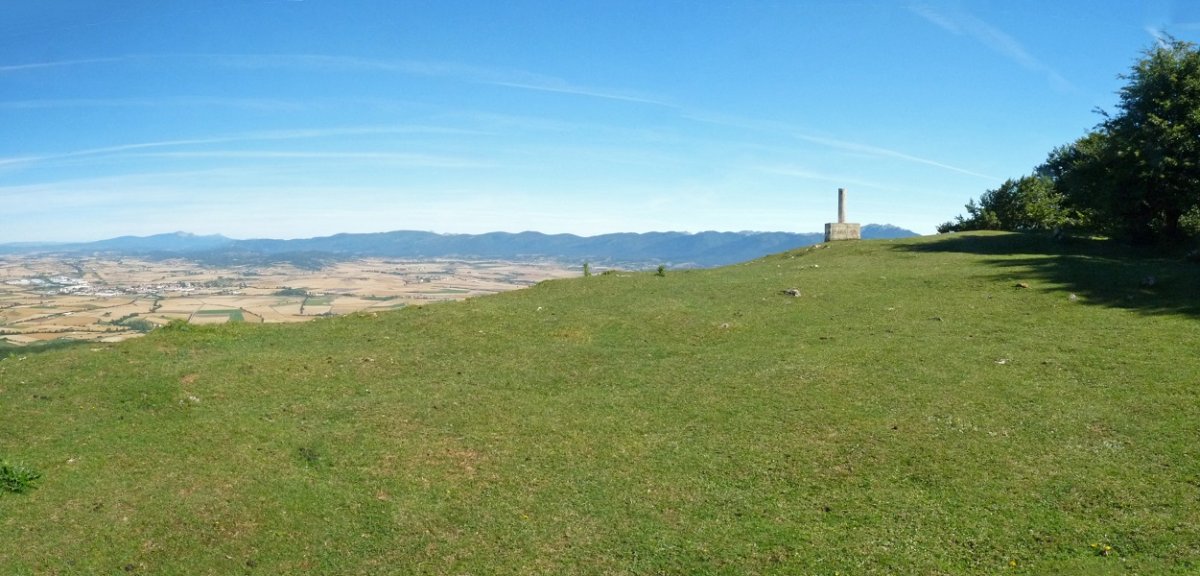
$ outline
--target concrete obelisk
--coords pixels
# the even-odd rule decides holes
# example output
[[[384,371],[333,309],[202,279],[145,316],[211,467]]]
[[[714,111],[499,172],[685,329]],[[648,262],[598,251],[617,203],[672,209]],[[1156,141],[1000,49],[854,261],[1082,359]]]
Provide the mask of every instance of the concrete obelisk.
[[[861,226],[857,223],[846,223],[846,190],[843,188],[838,188],[838,221],[835,223],[827,223],[825,226],[825,242],[840,240],[856,240],[861,238]]]

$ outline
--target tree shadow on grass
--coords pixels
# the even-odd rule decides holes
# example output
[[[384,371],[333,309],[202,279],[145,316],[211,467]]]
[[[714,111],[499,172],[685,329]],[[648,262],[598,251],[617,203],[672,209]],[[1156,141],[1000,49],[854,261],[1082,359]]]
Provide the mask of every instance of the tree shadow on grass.
[[[22,345],[18,345],[0,341],[0,359],[4,359],[10,357],[19,357],[23,356],[84,345],[95,345],[95,342],[80,340],[70,340],[62,339],[48,341],[41,343]]]
[[[1168,253],[1158,250],[1131,247],[1111,240],[1069,237],[1058,239],[1042,234],[1005,233],[1001,234],[954,234],[926,243],[898,245],[897,249],[913,252],[956,252],[991,256],[983,261],[1001,270],[991,277],[999,281],[1017,280],[1045,286],[1075,295],[1084,303],[1134,310],[1150,314],[1183,314],[1200,318],[1200,263],[1187,261],[1181,253]]]

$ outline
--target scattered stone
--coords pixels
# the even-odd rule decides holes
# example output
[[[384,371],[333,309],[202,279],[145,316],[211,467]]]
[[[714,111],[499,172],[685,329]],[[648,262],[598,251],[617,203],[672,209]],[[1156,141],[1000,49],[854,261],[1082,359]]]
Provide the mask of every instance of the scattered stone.
[[[995,363],[999,365],[1006,365],[1009,361],[1008,359],[1002,358],[995,361]]]
[[[731,327],[729,323],[723,323],[719,325],[720,330],[721,329],[728,329]]]
[[[793,297],[801,297],[801,291],[796,288],[793,288],[782,291],[781,294]]]
[[[1019,282],[1014,286],[1018,288],[1026,289],[1031,288],[1029,284],[1025,282]]]
[[[1073,293],[1069,294],[1068,299],[1070,301],[1077,301],[1078,299],[1077,295]]]

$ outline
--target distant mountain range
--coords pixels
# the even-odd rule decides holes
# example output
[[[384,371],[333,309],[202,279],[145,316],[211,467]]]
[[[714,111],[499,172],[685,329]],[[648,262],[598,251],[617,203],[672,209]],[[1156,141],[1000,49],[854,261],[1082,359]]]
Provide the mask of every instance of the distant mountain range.
[[[317,267],[332,261],[366,257],[528,260],[553,260],[635,268],[662,264],[671,267],[705,267],[725,265],[750,260],[769,254],[819,243],[825,239],[822,233],[754,232],[674,232],[618,233],[584,237],[568,234],[545,234],[536,232],[469,234],[444,234],[416,231],[394,231],[377,233],[338,234],[333,236],[291,240],[263,239],[238,240],[219,235],[197,235],[180,232],[141,237],[125,236],[95,242],[44,244],[30,243],[0,244],[0,254],[121,254],[157,258],[180,257],[216,265],[261,264],[286,261],[303,267]],[[862,229],[863,239],[880,239],[918,236],[915,232],[890,225],[867,224]]]

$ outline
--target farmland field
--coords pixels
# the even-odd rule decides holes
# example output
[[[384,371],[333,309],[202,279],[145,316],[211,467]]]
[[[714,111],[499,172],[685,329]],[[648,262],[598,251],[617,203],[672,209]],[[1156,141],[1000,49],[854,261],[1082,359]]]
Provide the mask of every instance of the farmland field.
[[[409,304],[461,299],[520,288],[548,279],[575,276],[578,272],[556,263],[471,262],[452,260],[408,261],[389,259],[367,259],[335,263],[315,271],[289,265],[212,267],[181,259],[164,260],[112,257],[49,256],[10,256],[0,256],[0,342],[20,345],[57,340],[120,341],[174,320],[205,324],[230,322],[271,323],[304,321],[325,316],[393,309]]]

